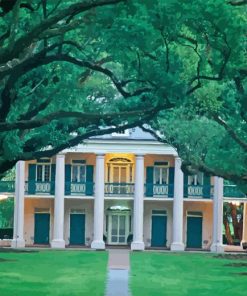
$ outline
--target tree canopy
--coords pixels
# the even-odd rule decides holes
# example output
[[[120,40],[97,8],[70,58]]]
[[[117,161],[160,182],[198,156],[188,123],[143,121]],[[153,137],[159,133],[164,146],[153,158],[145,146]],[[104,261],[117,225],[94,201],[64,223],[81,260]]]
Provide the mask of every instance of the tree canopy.
[[[145,0],[127,1],[121,0],[75,1],[47,1],[11,1],[13,5],[6,8],[6,1],[1,1],[0,54],[0,173],[4,172],[20,159],[30,159],[45,156],[50,156],[67,147],[76,145],[88,137],[147,123],[162,133],[162,139],[176,147],[184,161],[184,168],[195,167],[213,174],[217,174],[236,181],[246,182],[246,113],[245,80],[246,74],[245,55],[245,25],[246,17],[243,8],[247,1],[203,0],[182,1],[174,0]],[[235,156],[236,160],[234,167],[229,171]]]

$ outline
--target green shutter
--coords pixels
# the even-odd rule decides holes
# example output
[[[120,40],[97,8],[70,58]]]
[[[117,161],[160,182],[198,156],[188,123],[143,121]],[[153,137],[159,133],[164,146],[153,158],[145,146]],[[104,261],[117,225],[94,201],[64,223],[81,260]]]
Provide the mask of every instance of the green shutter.
[[[184,173],[184,197],[187,198],[188,196],[188,174]]]
[[[36,164],[29,164],[28,171],[29,172],[28,175],[28,194],[35,194],[35,190],[36,174]]]
[[[203,178],[203,198],[210,198],[211,187],[210,180],[210,175],[208,175],[204,173]]]
[[[55,180],[56,166],[57,165],[53,164],[51,166],[51,181],[50,194],[53,195],[55,194]]]
[[[168,197],[173,197],[174,195],[174,167],[169,167],[169,182],[168,193]]]
[[[93,194],[93,171],[94,167],[91,165],[87,165],[86,168],[86,195],[88,196],[92,196]]]
[[[154,168],[152,167],[147,167],[146,170],[146,196],[148,197],[152,197],[153,195],[153,183],[154,179],[153,181]]]
[[[71,193],[71,166],[70,164],[66,164],[65,167],[65,195],[70,195]]]

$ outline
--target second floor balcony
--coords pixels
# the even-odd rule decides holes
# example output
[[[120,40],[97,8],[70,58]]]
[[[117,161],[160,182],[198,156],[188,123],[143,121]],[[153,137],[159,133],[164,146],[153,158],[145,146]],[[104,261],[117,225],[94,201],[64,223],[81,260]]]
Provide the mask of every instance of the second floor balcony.
[[[175,188],[175,161],[173,156],[159,155],[145,155],[136,157],[133,153],[109,153],[105,155],[97,156],[91,153],[68,153],[68,154],[51,158],[45,158],[34,161],[25,162],[23,172],[25,180],[25,195],[35,197],[44,196],[54,197],[56,188],[64,188],[64,193],[65,197],[91,197],[95,196],[95,183],[97,178],[102,192],[106,198],[133,198],[135,193],[136,181],[141,181],[143,184],[143,189],[144,197],[148,199],[172,199],[176,188],[183,189],[183,195],[185,199],[211,199],[213,196],[213,178],[200,172],[194,175],[189,175],[183,174],[183,177],[177,179]],[[224,197],[228,198],[242,198],[247,197],[234,185],[224,184]],[[0,181],[0,193],[10,195],[14,193],[15,181]],[[137,169],[137,160],[142,163]],[[61,185],[56,184],[56,180]],[[136,187],[141,188],[140,184]],[[104,179],[104,186],[102,183]]]
[[[30,181],[25,181],[25,196],[54,196],[55,192],[55,181],[46,182]],[[65,182],[64,192],[66,197],[81,196],[94,196],[95,190],[95,184],[92,182]],[[134,197],[135,183],[110,183],[106,182],[104,188],[104,193],[105,197],[111,197],[115,198],[120,197]],[[160,184],[146,183],[144,186],[144,196],[147,198],[173,198],[174,194],[174,184]],[[189,199],[208,199],[213,198],[213,185],[184,185],[184,198]],[[235,185],[228,185],[224,184],[224,198],[246,198],[246,195]],[[15,181],[0,181],[0,194],[14,195],[15,187]]]

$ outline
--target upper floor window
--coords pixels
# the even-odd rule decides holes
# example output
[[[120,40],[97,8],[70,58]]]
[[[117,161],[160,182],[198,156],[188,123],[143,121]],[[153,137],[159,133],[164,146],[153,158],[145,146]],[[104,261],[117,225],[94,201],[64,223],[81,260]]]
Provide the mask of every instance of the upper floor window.
[[[86,168],[85,161],[83,160],[73,160],[72,163],[72,171],[71,169],[72,175],[72,182],[78,183],[82,183],[86,182]]]
[[[165,163],[156,163],[154,167],[154,184],[162,185],[163,184],[168,184],[168,172],[169,166],[168,162],[163,162]]]
[[[39,160],[38,160],[36,172],[36,181],[39,182],[50,182],[51,180],[51,160],[49,159],[41,159]]]
[[[123,158],[112,158],[107,165],[107,182],[114,183],[132,183],[133,181],[133,164],[129,159]]]
[[[189,175],[188,178],[188,185],[192,185],[196,186],[203,185],[203,173],[201,172],[196,173],[198,174],[193,175]]]

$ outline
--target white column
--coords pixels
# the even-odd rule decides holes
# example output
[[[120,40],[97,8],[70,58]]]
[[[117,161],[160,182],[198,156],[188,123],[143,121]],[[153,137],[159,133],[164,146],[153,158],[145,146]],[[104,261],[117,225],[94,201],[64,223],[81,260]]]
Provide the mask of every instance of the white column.
[[[212,252],[216,252],[219,253],[224,252],[224,247],[222,241],[222,237],[223,217],[223,179],[219,177],[214,177],[214,190],[213,211],[213,238],[211,248],[210,248]]]
[[[16,165],[15,184],[15,197],[14,218],[14,228],[13,239],[11,243],[11,247],[14,248],[21,248],[25,247],[24,232],[24,202],[25,180],[25,162],[23,161],[18,161]]]
[[[243,242],[247,243],[247,202],[244,203],[243,219],[243,229],[242,242]]]
[[[185,247],[184,248],[183,237],[183,199],[184,191],[183,193],[184,183],[184,178],[183,173],[181,169],[181,160],[178,156],[175,159],[175,172],[174,189],[173,210],[173,240],[171,246],[171,250],[174,251],[183,251]]]
[[[131,244],[131,249],[134,250],[144,250],[145,246],[143,240],[143,219],[144,197],[144,155],[136,155],[136,167],[135,174],[134,203],[133,224],[133,241]]]
[[[56,157],[56,165],[55,186],[55,198],[54,203],[55,201],[54,210],[54,237],[51,243],[51,247],[54,248],[65,248],[64,233],[64,201],[65,179],[65,155],[63,154],[58,154]]]
[[[105,244],[103,240],[103,236],[104,214],[104,173],[105,169],[104,164],[104,154],[98,154],[96,157],[96,168],[95,185],[95,189],[94,210],[94,238],[92,242],[91,247],[93,249],[105,249]]]

